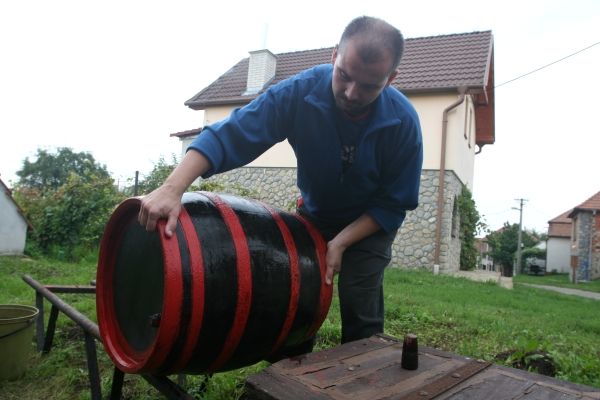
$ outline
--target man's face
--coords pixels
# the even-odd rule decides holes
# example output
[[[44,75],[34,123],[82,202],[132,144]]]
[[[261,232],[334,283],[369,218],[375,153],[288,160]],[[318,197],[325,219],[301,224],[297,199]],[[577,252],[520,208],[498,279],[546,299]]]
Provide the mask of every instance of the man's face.
[[[365,112],[370,104],[374,101],[384,88],[388,86],[396,78],[396,71],[390,72],[392,64],[391,55],[386,52],[385,57],[372,63],[364,63],[358,54],[355,40],[349,39],[341,48],[335,47],[332,57],[333,69],[332,89],[337,107],[350,115],[357,115]]]

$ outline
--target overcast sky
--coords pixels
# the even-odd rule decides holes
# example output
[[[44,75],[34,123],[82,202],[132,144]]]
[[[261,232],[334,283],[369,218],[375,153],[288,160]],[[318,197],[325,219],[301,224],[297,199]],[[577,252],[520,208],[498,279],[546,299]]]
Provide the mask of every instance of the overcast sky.
[[[275,53],[335,46],[345,25],[355,16],[370,15],[387,19],[409,38],[486,30],[493,31],[495,48],[496,109],[496,142],[476,156],[474,194],[478,209],[492,229],[519,221],[518,198],[526,199],[523,218],[525,228],[546,232],[548,221],[600,191],[600,99],[600,35],[600,0],[488,1],[291,1],[113,1],[20,0],[0,2],[0,178],[10,186],[27,156],[32,162],[38,148],[54,151],[58,146],[89,152],[120,181],[133,177],[136,170],[147,174],[161,156],[168,160],[181,152],[180,142],[169,134],[202,126],[202,113],[185,107],[183,103],[251,52],[265,46]],[[501,84],[587,48],[579,53],[512,82]]]

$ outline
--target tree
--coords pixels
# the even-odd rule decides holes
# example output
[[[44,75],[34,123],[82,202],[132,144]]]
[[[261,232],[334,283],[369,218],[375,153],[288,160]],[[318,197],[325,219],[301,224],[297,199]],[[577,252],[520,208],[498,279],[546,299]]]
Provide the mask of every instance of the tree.
[[[58,148],[56,154],[52,154],[45,150],[39,149],[38,148],[35,161],[31,162],[26,158],[23,163],[23,167],[16,173],[19,178],[18,185],[24,188],[36,190],[43,194],[47,191],[54,191],[66,183],[69,175],[73,173],[80,176],[88,176],[92,175],[103,179],[111,177],[104,165],[98,165],[91,154],[85,152],[75,153],[69,147]]]
[[[143,194],[147,194],[151,192],[160,186],[166,179],[179,163],[175,155],[172,155],[172,159],[171,164],[166,163],[166,162],[162,156],[154,166],[152,170],[143,180],[139,182],[138,193]]]
[[[178,163],[176,156],[172,154],[172,160],[170,164],[165,161],[162,156],[156,164],[155,163],[151,172],[141,181],[139,183],[139,194],[147,194],[159,187],[176,167]],[[207,181],[201,180],[199,185],[193,184],[187,189],[190,191],[201,191],[226,192],[244,197],[251,197],[256,198],[257,196],[256,192],[252,189],[240,186],[241,185],[231,185],[227,186],[215,181]]]
[[[503,266],[503,276],[513,276],[513,265],[517,249],[519,225],[506,222],[502,228],[488,235],[488,242],[491,248],[489,255],[497,262]],[[524,230],[522,233],[522,243],[524,248],[534,247],[539,242],[539,238],[536,232]]]
[[[75,153],[66,148],[60,148],[56,154],[51,154],[43,150],[38,150],[38,159],[34,162],[24,161],[24,166],[18,173],[20,179],[15,186],[15,197],[34,227],[29,243],[29,249],[38,250],[47,255],[75,260],[77,251],[88,252],[94,250],[99,243],[104,227],[113,209],[124,197],[118,193],[105,166],[97,164],[90,153]]]
[[[461,242],[460,265],[460,270],[472,270],[476,268],[478,252],[475,243],[475,237],[477,232],[485,229],[485,224],[480,221],[480,215],[477,209],[471,193],[468,188],[464,186],[457,200],[460,219],[460,228],[459,237]]]

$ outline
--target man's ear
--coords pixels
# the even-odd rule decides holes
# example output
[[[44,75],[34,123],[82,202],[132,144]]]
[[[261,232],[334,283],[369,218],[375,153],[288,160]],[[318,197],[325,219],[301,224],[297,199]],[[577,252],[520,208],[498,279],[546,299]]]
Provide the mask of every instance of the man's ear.
[[[398,70],[396,68],[390,75],[387,80],[386,85],[387,86],[391,85],[396,78],[398,74]]]
[[[334,64],[335,64],[336,58],[337,58],[339,45],[336,45],[333,50],[331,59],[331,63]]]

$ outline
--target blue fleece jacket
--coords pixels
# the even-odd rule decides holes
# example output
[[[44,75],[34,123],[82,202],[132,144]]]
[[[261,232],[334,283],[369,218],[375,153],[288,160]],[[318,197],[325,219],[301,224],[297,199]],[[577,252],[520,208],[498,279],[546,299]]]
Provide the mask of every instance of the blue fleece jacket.
[[[335,223],[348,224],[366,212],[386,231],[393,231],[402,225],[406,211],[417,208],[423,155],[421,130],[417,113],[404,95],[394,88],[388,86],[374,102],[369,121],[359,139],[353,165],[343,173],[342,167],[340,135],[337,131],[339,114],[336,109],[332,91],[332,64],[315,66],[273,86],[246,106],[235,110],[225,119],[206,127],[188,148],[198,151],[207,157],[212,167],[203,177],[227,171],[251,162],[274,144],[287,139],[294,151],[297,159],[297,182],[307,210],[316,217]]]

